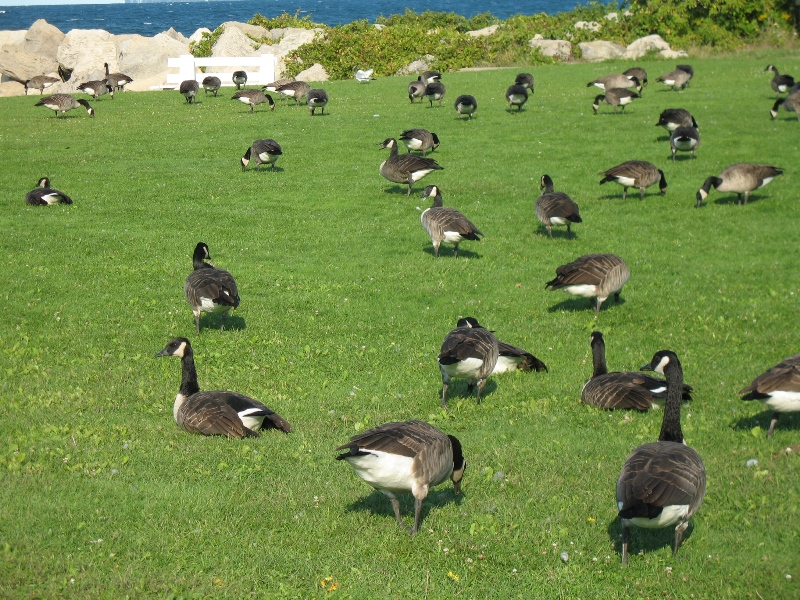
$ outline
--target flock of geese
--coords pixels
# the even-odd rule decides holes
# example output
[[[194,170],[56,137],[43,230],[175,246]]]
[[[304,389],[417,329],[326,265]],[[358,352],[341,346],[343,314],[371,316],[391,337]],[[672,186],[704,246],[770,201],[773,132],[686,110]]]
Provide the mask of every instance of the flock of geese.
[[[622,562],[627,564],[631,525],[646,528],[674,527],[673,553],[677,553],[689,523],[703,501],[707,477],[701,456],[685,444],[680,423],[681,403],[692,399],[693,388],[684,382],[680,360],[674,352],[661,349],[643,369],[663,378],[641,372],[608,372],[603,334],[597,330],[590,335],[594,371],[580,393],[583,403],[603,410],[664,408],[659,439],[636,448],[624,463],[615,487],[618,513],[622,523]],[[365,482],[388,497],[399,525],[405,528],[397,495],[410,492],[415,499],[412,535],[419,530],[422,503],[431,488],[450,479],[458,495],[467,463],[459,440],[420,420],[386,423],[355,436],[336,449]],[[236,438],[257,437],[262,430],[275,429],[288,433],[293,429],[285,419],[259,401],[232,391],[200,391],[191,343],[187,338],[174,338],[156,357],[173,356],[181,359],[182,379],[173,409],[175,422],[187,432]],[[531,353],[500,340],[473,317],[465,317],[445,337],[437,357],[442,383],[441,406],[446,409],[451,380],[466,379],[468,395],[475,389],[478,403],[488,378],[510,371],[547,372],[549,368]],[[556,269],[556,275],[545,287],[596,300],[595,312],[609,296],[617,300],[631,273],[623,258],[612,254],[588,254]],[[219,313],[223,330],[228,312],[240,305],[237,284],[230,272],[212,265],[208,245],[200,241],[193,252],[192,269],[185,282],[184,295],[194,315],[197,335],[201,330],[201,313]],[[408,152],[400,155],[396,138],[388,138],[379,145],[391,154],[380,166],[380,174],[390,181],[407,185],[410,196],[414,183],[442,166],[426,155],[439,147],[438,135],[423,129],[408,129],[399,136]],[[772,367],[739,392],[744,400],[759,400],[774,411],[767,435],[772,437],[780,413],[800,411],[800,353]],[[444,206],[440,187],[429,184],[420,196],[433,202],[419,217],[438,257],[441,243],[453,244],[456,257],[461,240],[479,241],[483,233],[459,211]],[[275,105],[269,90],[307,103],[311,111],[324,110],[329,95],[300,81],[281,80],[260,90],[238,89],[248,81],[245,71],[232,75],[238,91],[232,97],[249,105],[251,113],[259,104]],[[783,172],[774,166],[742,163],[725,168],[718,177],[709,177],[697,194],[698,207],[712,188],[745,197]],[[535,203],[535,214],[552,238],[552,227],[566,225],[569,238],[571,224],[582,222],[578,206],[566,193],[556,192],[550,175],[540,177],[542,193]],[[647,83],[647,73],[638,68],[588,82],[606,92],[593,100],[595,113],[601,102],[624,109]],[[663,171],[645,161],[629,161],[605,171],[600,183],[615,182],[623,187],[623,200],[629,187],[638,188],[643,200],[646,188],[657,183],[662,194],[668,189]],[[666,109],[656,123],[669,131],[672,151],[695,151],[699,146],[698,124],[685,109]],[[439,72],[428,71],[407,86],[410,102],[418,98],[441,103],[446,91]],[[240,160],[243,171],[254,160],[258,170],[264,163],[273,169],[282,149],[274,140],[256,140]],[[773,90],[789,95],[776,101],[772,114],[781,106],[800,112],[800,91],[790,76],[780,75],[772,64],[765,70],[774,72]],[[43,178],[24,200],[29,205],[71,204],[69,196],[50,187],[49,179]],[[533,76],[522,72],[505,93],[510,109],[520,111],[534,88]],[[59,93],[37,103],[62,113],[81,105],[94,114],[87,102]],[[687,64],[657,79],[679,90],[687,87],[694,73]],[[95,96],[121,89],[126,82],[109,73],[100,88],[86,84],[80,89]],[[460,95],[453,105],[459,117],[472,118],[478,106],[474,96]],[[181,84],[180,93],[192,104],[201,84],[190,79]],[[221,84],[217,77],[208,77],[201,83],[206,93],[217,94]],[[371,72],[358,71],[357,81],[371,81]]]

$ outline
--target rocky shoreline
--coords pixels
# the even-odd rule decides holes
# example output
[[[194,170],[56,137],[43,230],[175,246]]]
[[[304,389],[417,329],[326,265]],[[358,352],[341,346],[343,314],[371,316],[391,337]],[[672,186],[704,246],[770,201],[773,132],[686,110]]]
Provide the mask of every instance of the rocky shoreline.
[[[73,93],[81,83],[92,80],[102,80],[105,76],[104,63],[108,63],[110,71],[124,73],[134,79],[125,89],[133,91],[150,90],[165,83],[168,70],[166,60],[190,53],[190,43],[201,40],[203,33],[211,33],[208,28],[200,28],[188,37],[172,29],[150,37],[134,34],[114,35],[99,29],[75,29],[65,33],[40,18],[28,30],[0,31],[0,97],[26,94],[24,82],[38,75],[58,76],[59,66],[73,72],[68,81],[60,81],[47,88],[47,93]],[[324,33],[323,29],[288,28],[268,30],[262,27],[238,22],[222,23],[224,31],[212,48],[212,56],[227,57],[256,56],[263,54],[274,54],[278,60],[276,78],[282,75],[286,55]],[[582,60],[591,62],[617,58],[637,59],[651,52],[669,58],[685,57],[687,53],[673,50],[659,35],[650,35],[625,46],[606,41],[585,42],[576,45]],[[530,48],[537,48],[540,54],[562,60],[572,59],[575,49],[569,40],[548,40],[537,34],[529,42]],[[329,78],[322,66],[317,63],[297,77],[309,81],[323,81]],[[434,57],[421,57],[397,73],[408,74],[427,69],[426,63]],[[469,32],[473,36],[492,35],[499,26],[493,25],[482,30]],[[595,22],[575,22],[575,28],[600,27]],[[271,44],[256,44],[252,38],[273,40]],[[613,12],[605,18],[617,18]]]

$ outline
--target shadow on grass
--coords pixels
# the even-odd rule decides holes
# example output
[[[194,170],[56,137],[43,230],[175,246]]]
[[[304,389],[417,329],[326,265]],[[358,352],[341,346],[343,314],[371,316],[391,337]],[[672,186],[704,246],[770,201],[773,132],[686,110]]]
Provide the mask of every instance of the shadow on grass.
[[[719,205],[738,205],[739,199],[735,193],[728,193],[726,192],[713,200],[714,204]],[[762,194],[756,195],[751,193],[748,199],[748,204],[760,201],[768,196]],[[744,197],[742,195],[742,202],[744,201]]]
[[[636,560],[637,555],[642,551],[645,555],[668,547],[670,554],[674,543],[675,527],[669,527],[658,529],[644,529],[631,524],[630,531],[630,539],[628,544],[629,564]],[[618,515],[614,520],[610,522],[607,531],[610,539],[614,544],[614,548],[621,564],[622,542],[622,522]],[[689,526],[684,533],[681,548],[678,553],[678,558],[684,552],[684,548],[694,529],[694,524],[690,521]],[[642,560],[647,558],[643,555]]]
[[[575,231],[573,230],[570,237],[567,232],[566,228],[560,228],[563,226],[552,226],[552,239],[577,239],[578,237]],[[535,235],[539,236],[543,238],[550,238],[545,227],[542,225],[535,231]]]
[[[749,417],[743,417],[734,423],[733,430],[749,431],[758,426],[766,433],[770,424],[773,412],[770,408],[756,415]],[[780,413],[778,420],[774,431],[789,430],[795,431],[800,430],[800,413]]]
[[[478,389],[474,388],[470,391],[467,390],[469,386],[466,380],[462,379],[451,379],[448,390],[447,399],[448,403],[458,400],[470,400],[475,401]],[[497,383],[490,379],[486,383],[481,394],[481,403],[497,389]],[[441,400],[441,389],[439,397]]]
[[[350,504],[345,510],[349,512],[368,512],[388,518],[396,522],[395,516],[388,497],[380,491],[376,491]],[[453,493],[452,484],[448,487],[444,487],[440,490],[432,490],[423,502],[420,515],[420,527],[421,529],[428,514],[433,507],[440,508],[454,502],[459,506],[464,496],[463,492],[457,496]],[[414,498],[410,493],[398,494],[401,518],[409,528],[413,525],[414,515]]]
[[[221,325],[221,315],[203,313],[201,316],[200,329],[201,333],[207,329],[215,329],[219,330]],[[228,314],[225,323],[225,330],[231,330],[238,331],[246,329],[246,324],[243,317]]]
[[[482,255],[476,252],[469,250],[461,245],[459,245],[458,253],[458,257],[455,257],[456,260],[460,258],[466,258],[475,259],[482,258]],[[439,255],[438,259],[453,259],[453,246],[442,244],[439,249]],[[423,251],[432,257],[434,257],[434,250],[432,244],[428,244],[423,247]]]
[[[596,298],[589,299],[576,297],[570,297],[565,300],[555,305],[548,308],[548,312],[554,313],[559,311],[582,312],[589,310],[593,312],[596,305]],[[623,305],[627,302],[624,297],[620,297],[619,301],[615,302],[612,296],[605,300],[601,306],[601,314],[615,305]]]

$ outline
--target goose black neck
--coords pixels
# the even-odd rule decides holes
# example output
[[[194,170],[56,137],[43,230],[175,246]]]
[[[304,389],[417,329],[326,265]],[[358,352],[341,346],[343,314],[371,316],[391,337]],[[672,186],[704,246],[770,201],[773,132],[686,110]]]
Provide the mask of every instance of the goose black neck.
[[[191,348],[187,347],[182,358],[182,379],[179,392],[184,396],[188,397],[200,391],[197,378],[195,363],[193,357],[193,352]]]
[[[680,412],[682,396],[683,380],[682,368],[680,364],[676,364],[672,362],[665,366],[664,373],[667,383],[667,394],[661,431],[659,437],[659,441],[668,441],[680,443],[684,442],[680,421]]]
[[[212,268],[211,264],[204,262],[206,255],[205,250],[203,246],[198,244],[194,251],[193,258],[193,266],[194,270],[205,268]],[[250,151],[248,148],[248,154]]]
[[[442,196],[441,194],[437,192],[438,193],[434,196],[433,201],[432,207],[443,207],[443,201]]]
[[[601,334],[598,333],[592,336],[591,344],[593,356],[593,373],[592,378],[609,373],[608,372],[605,355],[605,347],[604,340]]]
[[[393,143],[390,149],[390,157],[393,157],[398,155],[399,153],[398,146],[397,142]]]

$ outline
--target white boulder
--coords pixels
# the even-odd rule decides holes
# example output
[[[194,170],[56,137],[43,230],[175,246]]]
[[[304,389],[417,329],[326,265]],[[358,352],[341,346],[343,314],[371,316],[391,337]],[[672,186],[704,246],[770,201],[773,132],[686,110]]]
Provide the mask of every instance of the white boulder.
[[[595,62],[624,57],[626,52],[626,48],[618,44],[607,41],[580,42],[578,45],[582,58],[590,62]]]
[[[500,26],[499,24],[494,24],[478,30],[468,31],[467,30],[466,34],[472,37],[484,37],[489,36],[495,33]]]
[[[167,62],[169,58],[174,58],[190,53],[188,44],[175,39],[166,32],[162,32],[151,38],[142,36],[132,37],[119,44],[119,71],[132,78],[133,82],[126,86],[126,90],[137,91],[150,89],[150,86],[162,83],[167,69]],[[161,79],[153,85],[149,80],[154,78]]]
[[[212,49],[212,56],[217,57],[225,57],[254,56],[257,54],[254,42],[249,38],[239,29],[235,27],[228,27],[222,34],[215,43]]]
[[[299,73],[296,77],[297,81],[316,82],[326,81],[330,79],[329,75],[320,63],[316,63],[309,68]]]
[[[547,40],[534,38],[534,39],[529,40],[529,46],[532,48],[538,49],[541,55],[557,58],[565,58],[571,56],[572,52],[572,45],[569,41],[563,40]]]
[[[74,69],[71,81],[81,82],[96,78],[99,72],[101,79],[104,75],[104,63],[108,63],[111,72],[119,72],[118,53],[115,36],[103,30],[89,30],[75,29],[68,32],[59,46],[57,54],[57,62],[69,69]]]
[[[44,56],[26,51],[21,45],[7,44],[0,48],[0,71],[10,79],[23,82],[37,75],[52,75],[57,77],[58,64],[53,60]]]
[[[58,48],[65,36],[58,28],[48,23],[43,19],[39,19],[33,23],[25,35],[24,41],[22,45],[25,50],[34,54],[39,54],[48,58],[54,61],[56,60]]]

